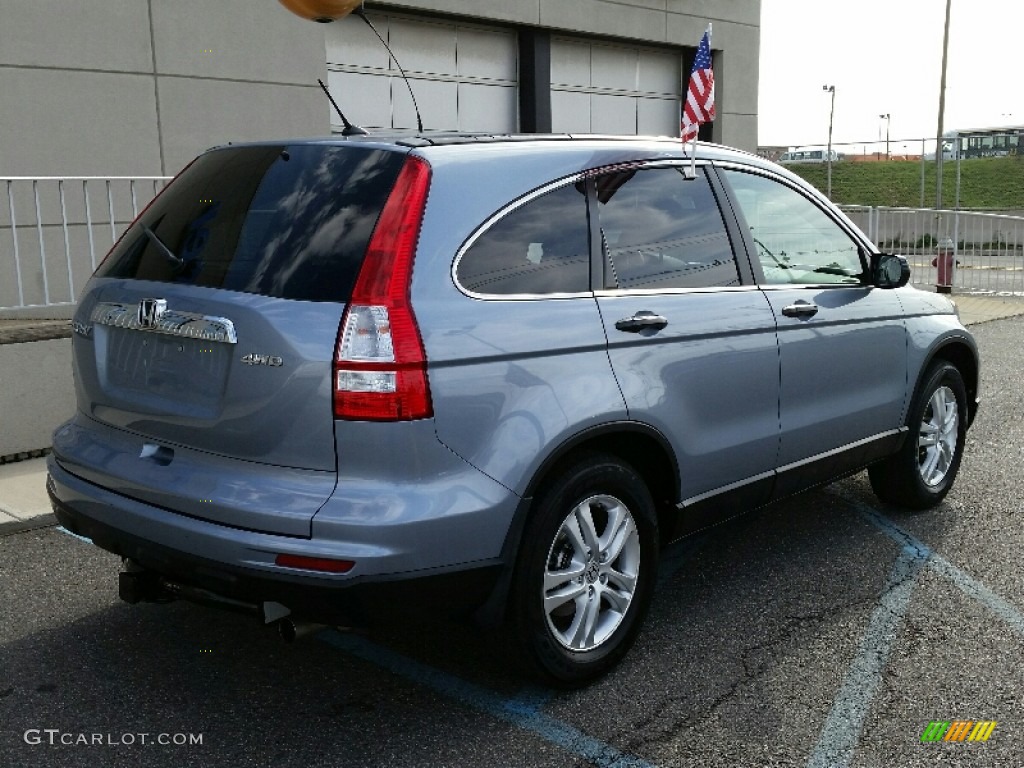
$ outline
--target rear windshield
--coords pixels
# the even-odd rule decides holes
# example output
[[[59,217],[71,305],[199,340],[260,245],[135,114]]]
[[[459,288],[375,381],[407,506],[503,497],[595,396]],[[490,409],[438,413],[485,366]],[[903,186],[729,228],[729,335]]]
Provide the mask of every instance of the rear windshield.
[[[403,153],[355,146],[280,146],[235,147],[212,151],[196,159],[131,227],[96,273],[99,277],[129,278],[225,289],[287,299],[347,302],[377,220],[405,159]]]

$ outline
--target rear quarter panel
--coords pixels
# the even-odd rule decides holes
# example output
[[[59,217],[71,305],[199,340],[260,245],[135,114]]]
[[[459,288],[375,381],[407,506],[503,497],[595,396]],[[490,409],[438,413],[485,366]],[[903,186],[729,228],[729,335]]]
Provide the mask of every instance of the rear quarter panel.
[[[523,494],[541,463],[562,443],[588,427],[627,418],[626,408],[608,359],[605,336],[596,301],[592,296],[560,299],[514,300],[472,298],[458,289],[451,275],[458,249],[482,223],[508,203],[554,179],[563,178],[595,164],[611,163],[637,156],[614,149],[603,156],[585,145],[562,144],[557,153],[540,147],[503,144],[474,149],[471,161],[457,148],[434,148],[425,154],[434,172],[413,275],[413,304],[428,359],[428,370],[438,438],[459,456],[517,494]]]

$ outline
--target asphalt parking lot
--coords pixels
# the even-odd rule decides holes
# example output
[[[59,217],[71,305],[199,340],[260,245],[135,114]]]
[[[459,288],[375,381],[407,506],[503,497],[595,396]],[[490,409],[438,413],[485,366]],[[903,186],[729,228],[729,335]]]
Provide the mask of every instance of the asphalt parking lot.
[[[117,559],[52,527],[0,537],[0,766],[603,766],[1019,766],[1024,764],[1024,582],[1022,515],[1024,440],[1024,366],[1020,354],[1024,317],[974,326],[983,356],[983,409],[972,431],[958,483],[941,508],[913,515],[876,502],[863,474],[752,514],[676,545],[664,557],[659,589],[644,631],[626,661],[608,677],[584,690],[564,693],[540,687],[520,676],[501,637],[438,618],[394,619],[368,633],[322,632],[288,646],[249,619],[182,604],[128,607],[116,598]],[[921,742],[922,733],[934,721],[996,722],[988,741]]]

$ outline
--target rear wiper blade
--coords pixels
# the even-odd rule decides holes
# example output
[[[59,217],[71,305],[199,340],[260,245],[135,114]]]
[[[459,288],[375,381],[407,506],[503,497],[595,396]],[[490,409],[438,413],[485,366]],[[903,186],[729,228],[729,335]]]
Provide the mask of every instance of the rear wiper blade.
[[[159,252],[175,265],[179,269],[183,268],[185,264],[184,260],[179,257],[147,226],[143,225],[142,229],[146,235],[154,244]]]

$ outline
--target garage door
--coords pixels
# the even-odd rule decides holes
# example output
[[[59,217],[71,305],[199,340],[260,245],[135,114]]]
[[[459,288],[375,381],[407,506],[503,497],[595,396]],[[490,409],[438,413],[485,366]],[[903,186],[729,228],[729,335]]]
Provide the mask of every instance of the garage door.
[[[396,15],[368,14],[383,38],[387,40],[408,75],[422,115],[424,130],[511,132],[517,129],[517,84],[518,64],[517,41],[515,32],[472,25],[434,22]],[[416,120],[408,90],[388,52],[361,19],[349,17],[326,27],[328,82],[333,96],[350,121],[368,129],[416,129]],[[331,109],[332,129],[341,131],[341,121]]]
[[[555,38],[552,42],[552,127],[555,132],[584,132],[616,134],[663,135],[678,136],[682,63],[680,54],[658,49],[612,45],[569,38]]]

